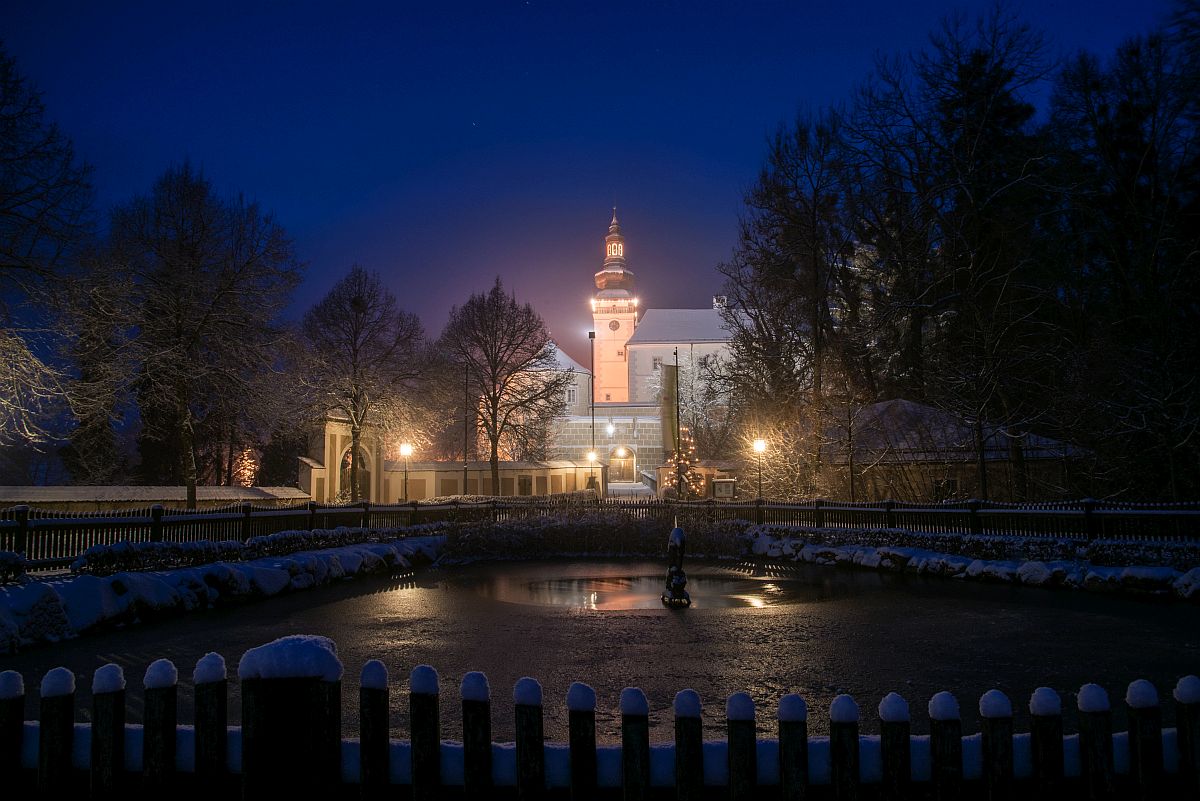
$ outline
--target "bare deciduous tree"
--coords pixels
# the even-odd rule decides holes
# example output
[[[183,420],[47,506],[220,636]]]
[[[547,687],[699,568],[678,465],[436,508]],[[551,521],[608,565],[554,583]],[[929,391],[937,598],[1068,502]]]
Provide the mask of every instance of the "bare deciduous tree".
[[[423,331],[417,316],[399,308],[395,297],[383,285],[379,275],[355,265],[304,318],[302,328],[312,355],[307,378],[318,400],[326,409],[347,416],[351,428],[350,497],[355,501],[359,500],[360,443],[364,428],[371,424],[387,429],[404,410],[405,395],[422,372],[424,362]],[[328,454],[327,459],[336,459],[339,454]]]
[[[493,492],[499,491],[499,459],[502,448],[515,457],[530,456],[543,449],[550,423],[564,408],[566,389],[574,380],[571,374],[558,368],[554,344],[543,321],[530,304],[521,304],[505,292],[499,278],[487,293],[473,294],[463,306],[453,308],[440,340],[441,348],[466,374],[471,393],[479,399],[479,423],[489,444]]]

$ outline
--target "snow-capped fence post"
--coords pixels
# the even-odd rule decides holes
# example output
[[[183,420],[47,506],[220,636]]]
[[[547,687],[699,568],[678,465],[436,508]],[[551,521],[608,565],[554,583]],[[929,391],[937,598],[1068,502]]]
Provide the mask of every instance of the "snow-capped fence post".
[[[150,509],[150,542],[163,542],[163,519],[164,509],[161,504],[153,504]]]
[[[858,798],[859,780],[859,707],[850,695],[843,694],[838,696],[832,701],[830,709],[830,749],[831,771],[830,778],[833,790],[833,797],[839,801],[854,801]]]
[[[1115,797],[1115,788],[1111,713],[1107,692],[1096,684],[1086,684],[1081,687],[1077,697],[1081,772],[1088,797],[1092,799],[1106,799]]]
[[[799,694],[788,694],[780,699],[778,709],[778,746],[781,796],[784,801],[802,801],[806,797],[809,780],[807,709],[804,699]]]
[[[622,737],[622,775],[623,797],[626,801],[641,801],[648,796],[650,781],[649,720],[648,700],[640,689],[631,687],[623,689],[620,698]]]
[[[885,528],[890,529],[896,529],[895,506],[895,501],[890,499],[886,499],[883,504],[885,515]]]
[[[341,679],[344,671],[333,642],[325,637],[294,634],[244,652],[238,670],[242,692],[242,785],[244,798],[283,797],[315,797],[334,791],[341,779]]]
[[[597,781],[597,762],[595,720],[596,695],[593,689],[587,684],[576,682],[570,686],[567,697],[568,715],[568,738],[570,765],[570,796],[573,801],[589,801],[595,796]]]
[[[726,706],[727,724],[729,789],[731,801],[744,801],[755,798],[757,794],[757,751],[755,716],[755,706],[750,696],[742,691],[729,696]]]
[[[441,776],[440,718],[438,673],[429,665],[417,665],[410,674],[410,704],[411,768],[413,795],[415,801],[424,801],[438,798],[440,794]]]
[[[490,712],[490,690],[486,675],[481,672],[469,672],[464,676],[461,685],[464,761],[464,790],[468,798],[486,798],[492,793],[492,734]]]
[[[542,689],[540,683],[529,677],[520,678],[514,688],[515,720],[515,740],[517,764],[517,779],[518,799],[539,799],[543,797],[545,788],[545,770]]]
[[[1013,710],[1011,702],[1003,692],[995,689],[986,692],[979,700],[979,712],[981,717],[982,765],[985,797],[991,801],[1011,798],[1013,781]]]
[[[243,502],[241,505],[242,516],[240,522],[240,538],[242,542],[246,542],[251,538],[252,532],[252,517],[253,511],[250,502]]]
[[[1,782],[13,792],[19,784],[16,778],[20,776],[22,743],[23,739],[25,694],[23,678],[19,672],[12,670],[0,671],[0,777],[6,777]]]
[[[814,527],[819,528],[823,528],[825,524],[824,511],[823,507],[825,502],[823,499],[818,498],[813,501]]]
[[[143,753],[143,787],[154,793],[164,793],[172,780],[175,770],[177,719],[177,670],[169,660],[159,659],[149,665],[144,676]]]
[[[195,743],[195,772],[197,784],[202,796],[219,792],[224,786],[228,772],[228,683],[225,659],[215,652],[209,652],[198,660],[193,672]]]
[[[934,801],[947,801],[961,797],[962,773],[962,728],[958,702],[950,692],[942,691],[933,696],[928,705],[930,720],[931,775]]]
[[[1035,798],[1046,800],[1059,798],[1064,774],[1063,726],[1061,700],[1057,692],[1049,688],[1036,688],[1030,699],[1031,727],[1030,735],[1032,764]]]
[[[307,503],[308,517],[308,529],[310,532],[316,530],[317,501],[311,500]]]
[[[884,801],[896,801],[909,797],[911,778],[911,718],[907,701],[897,693],[891,692],[881,700],[878,709],[881,739],[881,777],[880,798]]]
[[[46,798],[64,797],[70,793],[72,782],[72,755],[74,728],[75,675],[65,667],[59,667],[46,672],[41,684],[37,790]]]
[[[969,513],[969,526],[971,535],[983,535],[983,530],[982,518],[980,513],[981,502],[976,499],[971,499],[967,501],[967,506]]]
[[[119,798],[125,765],[125,680],[120,665],[109,663],[97,669],[93,675],[90,765],[90,781],[91,797],[97,799]]]
[[[761,496],[755,499],[755,523],[759,525],[763,524],[763,500]]]
[[[1159,798],[1162,781],[1163,755],[1162,744],[1162,716],[1157,691],[1152,683],[1141,678],[1128,684],[1126,699],[1129,726],[1128,737],[1130,757],[1130,775],[1136,789],[1136,797],[1145,801]]]
[[[1179,755],[1179,770],[1183,791],[1195,797],[1200,797],[1200,679],[1193,674],[1180,679],[1173,691],[1176,713],[1177,739]]]
[[[703,789],[703,754],[702,709],[699,695],[694,690],[686,689],[677,693],[674,700],[675,770],[676,798],[680,801],[693,801],[701,796]]]
[[[360,785],[363,798],[382,798],[388,793],[390,781],[389,704],[388,673],[386,666],[380,661],[373,659],[365,663],[360,673],[359,714],[360,732]]]
[[[371,521],[371,506],[369,500],[363,500],[361,503],[362,511],[360,527],[364,529],[369,529]]]

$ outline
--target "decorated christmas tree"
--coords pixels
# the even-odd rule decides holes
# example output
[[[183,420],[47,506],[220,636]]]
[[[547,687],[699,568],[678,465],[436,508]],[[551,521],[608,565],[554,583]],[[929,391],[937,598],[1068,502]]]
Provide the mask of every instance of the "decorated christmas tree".
[[[682,500],[702,498],[704,493],[704,477],[697,468],[697,458],[694,438],[687,427],[683,425],[680,429],[680,447],[672,453],[666,464],[671,468],[671,487],[680,490],[679,496]]]

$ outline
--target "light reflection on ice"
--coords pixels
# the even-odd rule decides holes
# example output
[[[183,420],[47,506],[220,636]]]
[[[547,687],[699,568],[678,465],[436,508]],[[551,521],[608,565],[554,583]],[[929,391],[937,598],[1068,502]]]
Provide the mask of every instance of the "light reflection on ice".
[[[596,611],[661,608],[664,577],[657,575],[629,576],[584,576],[530,581],[527,577],[496,576],[475,586],[480,593],[493,600],[514,603],[569,607]],[[759,608],[801,601],[799,597],[778,582],[731,576],[690,575],[688,589],[693,601],[693,608],[740,607]]]

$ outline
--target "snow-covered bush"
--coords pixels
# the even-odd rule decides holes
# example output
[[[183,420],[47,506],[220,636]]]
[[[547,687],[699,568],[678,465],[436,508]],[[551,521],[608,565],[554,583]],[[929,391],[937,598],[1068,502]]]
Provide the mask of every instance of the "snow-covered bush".
[[[23,555],[10,551],[0,551],[0,584],[10,583],[18,580],[23,577],[27,564],[26,560]]]

